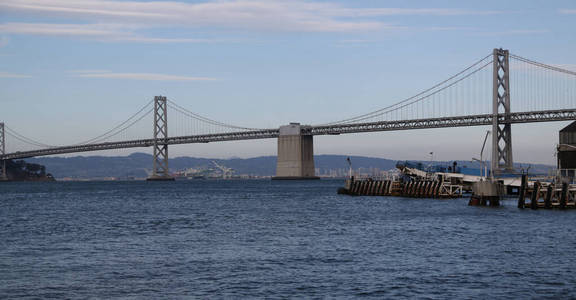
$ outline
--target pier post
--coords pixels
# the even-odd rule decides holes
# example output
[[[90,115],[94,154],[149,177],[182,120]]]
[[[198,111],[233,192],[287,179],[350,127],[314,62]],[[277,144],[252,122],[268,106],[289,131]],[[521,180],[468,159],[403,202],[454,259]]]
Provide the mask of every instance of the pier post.
[[[0,123],[0,154],[1,156],[5,155],[6,152],[5,147],[5,127],[4,123]],[[0,181],[7,181],[8,179],[7,173],[6,160],[1,158],[0,163]]]
[[[303,127],[298,123],[292,123],[288,125],[280,127],[280,133],[278,139],[278,150],[276,176],[271,179],[277,180],[291,180],[314,179],[320,179],[315,176],[315,172],[313,150],[313,136],[302,134]]]
[[[527,185],[527,176],[526,174],[522,174],[521,181],[521,185],[519,193],[518,204],[518,208],[525,208],[525,200]]]
[[[541,185],[539,181],[537,181],[534,183],[533,190],[531,197],[531,204],[530,202],[531,209],[538,209],[538,202],[540,191],[540,187]]]
[[[146,180],[151,181],[170,181],[175,179],[170,176],[168,162],[168,146],[167,142],[168,136],[167,101],[166,97],[160,96],[156,96],[154,99],[154,123],[153,168],[153,174]]]
[[[562,185],[561,195],[560,200],[560,208],[565,210],[567,201],[568,196],[568,192],[569,184],[566,182],[565,181]]]
[[[553,183],[552,183],[548,185],[547,190],[545,201],[545,208],[550,209],[552,206],[551,202],[554,191],[555,188]]]

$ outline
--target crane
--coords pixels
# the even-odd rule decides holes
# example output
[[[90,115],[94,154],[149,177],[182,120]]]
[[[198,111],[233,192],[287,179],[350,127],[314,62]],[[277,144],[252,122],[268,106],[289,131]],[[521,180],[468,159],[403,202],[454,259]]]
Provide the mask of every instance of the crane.
[[[221,165],[214,161],[211,162],[217,167],[217,168],[221,170],[222,174],[222,178],[224,179],[231,178],[232,174],[235,171],[231,168],[226,167],[222,165]]]

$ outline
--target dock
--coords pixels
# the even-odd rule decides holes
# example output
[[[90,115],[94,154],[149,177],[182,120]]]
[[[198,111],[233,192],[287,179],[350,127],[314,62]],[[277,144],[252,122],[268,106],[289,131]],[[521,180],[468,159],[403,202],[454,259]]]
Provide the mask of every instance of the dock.
[[[413,180],[409,181],[393,180],[377,180],[369,178],[365,179],[358,179],[352,178],[346,180],[345,187],[338,190],[338,194],[345,194],[355,196],[393,196],[419,198],[456,198],[461,197],[463,192],[462,185],[455,184],[442,180]]]
[[[531,184],[531,186],[527,179],[527,175],[523,175],[518,200],[518,208],[543,209],[576,209],[576,184],[570,184],[566,182],[562,183],[546,182],[537,181]]]

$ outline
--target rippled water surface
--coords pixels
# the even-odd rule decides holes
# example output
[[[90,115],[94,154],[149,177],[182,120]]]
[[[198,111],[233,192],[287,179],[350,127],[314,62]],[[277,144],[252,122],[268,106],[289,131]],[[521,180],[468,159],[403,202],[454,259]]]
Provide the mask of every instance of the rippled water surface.
[[[446,200],[340,196],[335,194],[342,181],[290,182],[251,181],[198,181],[178,182],[0,183],[0,298],[146,298],[150,299],[209,298],[341,298],[364,297],[372,298],[483,299],[576,298],[576,211],[518,210],[513,201],[506,201],[501,209],[468,207],[466,199]]]

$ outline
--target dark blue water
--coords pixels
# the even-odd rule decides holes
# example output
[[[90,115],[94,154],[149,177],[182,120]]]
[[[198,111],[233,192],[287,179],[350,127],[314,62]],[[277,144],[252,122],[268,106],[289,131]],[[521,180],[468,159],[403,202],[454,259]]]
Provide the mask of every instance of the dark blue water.
[[[447,200],[336,196],[339,181],[293,182],[250,181],[189,181],[180,182],[9,183],[0,185],[0,298],[133,298],[137,299],[240,298],[374,298],[481,299],[576,298],[576,292],[576,211],[518,210],[513,200],[496,209],[468,207],[466,199]]]

